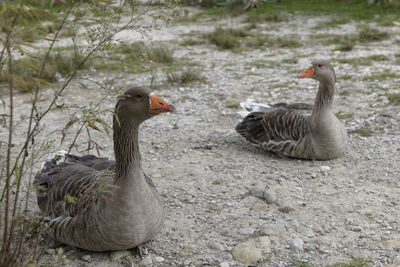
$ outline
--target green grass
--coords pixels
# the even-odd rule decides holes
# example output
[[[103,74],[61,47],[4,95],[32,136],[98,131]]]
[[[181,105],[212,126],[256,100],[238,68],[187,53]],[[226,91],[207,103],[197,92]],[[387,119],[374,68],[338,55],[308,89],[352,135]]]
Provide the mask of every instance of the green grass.
[[[389,101],[391,104],[400,105],[400,93],[393,93],[395,94],[391,94],[387,95],[387,97]]]
[[[248,33],[243,29],[233,29],[231,28],[227,29],[217,28],[212,32],[204,35],[209,41],[210,42],[223,49],[228,49],[239,48],[240,46],[241,41],[244,37],[248,36]]]
[[[111,44],[105,47],[101,55],[93,55],[90,59],[90,63],[95,69],[114,72],[140,73],[154,70],[157,66],[167,66],[174,65],[175,63],[174,53],[172,49],[167,46],[162,44],[158,44],[154,46],[147,46],[142,42],[135,42],[130,44]]]
[[[299,0],[285,0],[274,3],[267,2],[269,3],[262,4],[260,8],[248,12],[249,14],[264,15],[279,14],[284,11],[293,14],[320,15],[318,16],[334,15],[339,22],[344,18],[356,20],[378,20],[382,17],[386,16],[390,14],[397,18],[400,16],[400,3],[394,0],[392,5],[385,7],[381,7],[377,5],[368,6],[368,1],[362,0],[341,0],[331,1],[309,0],[297,1]]]
[[[374,263],[370,260],[358,257],[353,257],[352,255],[351,260],[352,261],[345,263],[338,263],[333,265],[333,267],[366,267],[374,265],[372,264]]]
[[[337,118],[342,119],[349,119],[354,117],[354,113],[352,112],[347,112],[340,110],[335,114]]]
[[[204,82],[205,80],[204,76],[202,75],[200,70],[192,67],[191,67],[186,68],[182,69],[184,70],[180,70],[173,72],[167,74],[167,80],[172,84],[188,84],[196,82]]]
[[[391,72],[391,70],[387,69],[386,68],[383,72],[379,73],[364,77],[363,80],[366,81],[372,81],[376,80],[380,81],[390,79],[400,78],[400,73]]]
[[[335,61],[342,64],[348,64],[356,66],[359,65],[374,65],[372,64],[376,61],[387,61],[389,60],[387,56],[383,55],[373,55],[366,57],[362,57],[346,59],[337,59],[333,61]]]
[[[354,132],[364,137],[368,137],[372,136],[372,131],[370,127],[369,123],[364,123],[364,125],[363,126],[358,128],[354,130]]]
[[[282,13],[264,14],[258,14],[250,13],[245,20],[245,22],[251,23],[254,24],[268,22],[280,22],[287,21],[288,19],[286,15]]]
[[[386,32],[382,32],[377,29],[376,29],[369,27],[365,27],[360,30],[358,36],[358,40],[363,43],[363,42],[380,41],[389,38],[389,34]]]
[[[238,108],[240,107],[240,103],[236,101],[232,101],[227,103],[224,105],[228,108],[233,108],[231,109]]]
[[[66,76],[72,73],[75,66],[78,70],[83,68],[86,66],[80,66],[79,69],[77,65],[81,62],[82,58],[79,53],[75,54],[74,52],[68,49],[64,50],[60,49],[50,53],[49,57],[44,69],[41,79],[50,83],[57,81],[57,75]],[[45,53],[41,53],[34,58],[32,58],[27,56],[14,61],[13,64],[13,77],[20,90],[28,92],[34,88],[35,84],[35,79],[39,79],[39,73]],[[0,82],[6,81],[4,77],[0,77]]]
[[[323,22],[313,27],[313,29],[321,30],[323,29],[339,27],[339,26],[350,22],[351,20],[350,18],[344,17],[335,17],[337,16],[333,17],[329,20],[325,22]]]
[[[255,33],[251,33],[243,29],[234,29],[230,28],[226,29],[218,28],[216,30],[210,33],[203,35],[203,38],[205,38],[211,43],[217,46],[222,49],[229,49],[235,52],[241,52],[246,49],[251,48],[273,47],[282,48],[293,48],[301,46],[301,44],[297,35],[290,35],[279,37],[267,34]]]

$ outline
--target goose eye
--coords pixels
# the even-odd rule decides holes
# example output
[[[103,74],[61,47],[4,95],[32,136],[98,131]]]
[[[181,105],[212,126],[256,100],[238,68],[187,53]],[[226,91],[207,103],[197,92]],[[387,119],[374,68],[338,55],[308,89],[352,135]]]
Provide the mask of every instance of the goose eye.
[[[137,99],[141,99],[143,96],[144,95],[138,94],[136,96]]]
[[[321,68],[323,66],[320,64],[318,64],[318,68]]]

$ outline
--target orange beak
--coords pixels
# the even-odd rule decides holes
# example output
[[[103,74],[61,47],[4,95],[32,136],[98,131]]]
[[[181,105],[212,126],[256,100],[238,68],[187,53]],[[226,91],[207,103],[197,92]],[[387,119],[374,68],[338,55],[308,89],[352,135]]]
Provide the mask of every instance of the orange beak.
[[[299,73],[298,78],[313,78],[314,76],[314,70],[312,65],[311,67],[310,67],[305,70],[300,74]]]
[[[173,112],[175,111],[175,107],[172,105],[170,105],[166,102],[155,95],[150,95],[150,113],[153,114],[158,114],[168,112]]]

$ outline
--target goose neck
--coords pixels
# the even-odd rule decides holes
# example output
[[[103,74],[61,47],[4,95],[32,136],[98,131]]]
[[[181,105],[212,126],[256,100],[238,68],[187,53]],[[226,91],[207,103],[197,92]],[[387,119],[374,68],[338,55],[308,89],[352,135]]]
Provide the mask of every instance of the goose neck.
[[[121,121],[119,124],[114,118],[114,149],[116,168],[115,184],[120,184],[125,179],[132,174],[135,173],[142,168],[141,163],[141,155],[139,147],[139,124]]]
[[[320,112],[331,108],[333,102],[335,87],[334,82],[330,80],[326,80],[324,81],[320,81],[318,90],[313,109],[313,115],[314,115]]]

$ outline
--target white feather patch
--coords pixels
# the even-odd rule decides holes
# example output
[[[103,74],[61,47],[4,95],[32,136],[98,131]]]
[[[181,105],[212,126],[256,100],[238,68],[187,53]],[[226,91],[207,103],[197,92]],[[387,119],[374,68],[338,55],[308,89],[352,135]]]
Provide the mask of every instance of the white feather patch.
[[[245,101],[240,103],[240,106],[245,110],[237,112],[240,116],[245,117],[250,113],[253,112],[263,112],[269,110],[267,109],[271,109],[271,106],[267,104],[258,103],[253,99],[248,99]]]
[[[68,152],[65,150],[61,150],[59,151],[58,151],[49,155],[48,157],[48,161],[53,161],[55,160],[57,165],[65,161],[65,156],[66,156]],[[41,165],[41,168],[42,170],[45,164],[45,163],[44,161]]]

